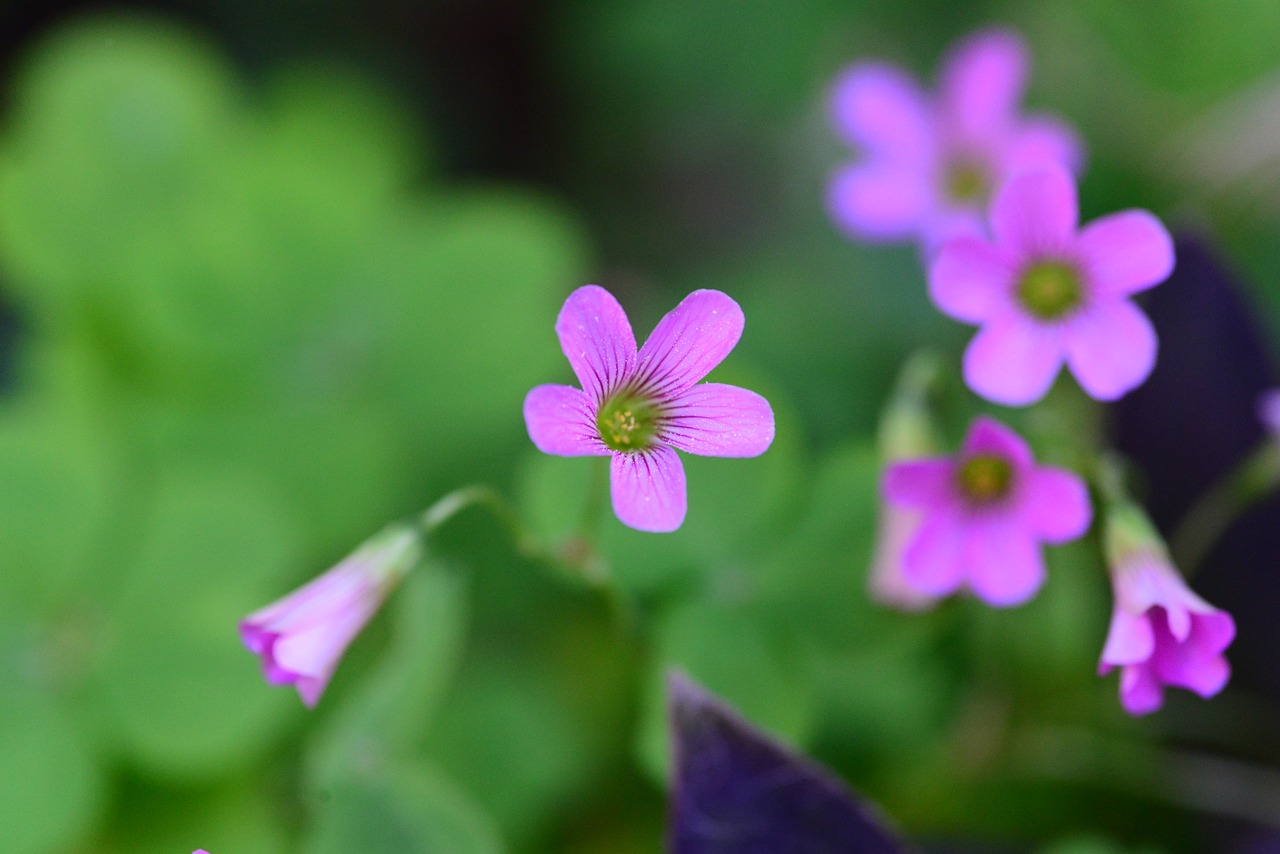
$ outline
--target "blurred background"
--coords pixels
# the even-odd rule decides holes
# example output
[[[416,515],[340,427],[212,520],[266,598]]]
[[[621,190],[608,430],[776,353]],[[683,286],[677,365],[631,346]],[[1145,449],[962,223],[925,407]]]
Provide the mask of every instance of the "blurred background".
[[[1197,589],[1240,619],[1233,684],[1210,704],[1176,691],[1158,716],[1132,721],[1119,710],[1115,681],[1093,676],[1112,603],[1093,540],[1053,551],[1050,583],[1030,606],[1003,612],[956,600],[920,617],[877,608],[864,592],[876,512],[876,420],[904,357],[929,345],[954,369],[969,331],[930,308],[915,248],[853,245],[826,222],[822,202],[827,174],[850,156],[829,131],[823,98],[836,71],[859,56],[894,60],[929,82],[948,43],[993,22],[1022,31],[1035,57],[1028,103],[1074,122],[1090,147],[1081,200],[1085,218],[1129,206],[1152,208],[1181,234],[1179,272],[1148,301],[1162,333],[1161,365],[1151,383],[1106,414],[1061,388],[1038,414],[1004,413],[1051,460],[1096,426],[1135,458],[1157,521],[1170,526],[1205,487],[1263,438],[1253,401],[1270,383],[1280,298],[1280,7],[1270,0],[1050,0],[956,4],[939,0],[421,0],[189,0],[118,4],[54,0],[0,5],[0,850],[11,852],[402,852],[628,854],[661,850],[665,761],[660,673],[678,663],[771,732],[833,768],[929,850],[1092,852],[1280,851],[1278,506],[1266,503],[1231,529],[1196,579]],[[552,328],[562,299],[589,281],[616,293],[641,337],[692,288],[721,288],[745,307],[746,335],[715,378],[760,390],[777,410],[778,440],[759,460],[688,459],[689,521],[669,537],[630,532],[605,512],[598,545],[631,616],[565,568],[520,557],[501,526],[479,510],[462,515],[352,650],[314,713],[288,689],[268,687],[235,633],[236,620],[328,567],[384,524],[475,480],[499,485],[549,542],[571,534],[581,515],[589,461],[540,457],[528,442],[519,408],[531,385],[571,380]],[[952,375],[942,417],[953,444],[977,405]]]

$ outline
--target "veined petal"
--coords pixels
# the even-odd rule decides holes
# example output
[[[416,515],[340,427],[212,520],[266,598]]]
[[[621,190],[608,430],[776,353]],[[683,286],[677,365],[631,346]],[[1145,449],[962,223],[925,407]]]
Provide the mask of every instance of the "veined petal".
[[[869,149],[874,154],[887,154],[897,157],[922,157],[929,149],[932,137],[927,98],[913,79],[896,67],[882,63],[869,62],[851,66],[838,77],[831,93],[829,107],[833,124],[840,135],[851,144]]]
[[[998,29],[979,32],[967,38],[954,49],[945,62],[941,80],[942,102],[952,126],[962,139],[970,141],[983,139],[1008,127],[1014,119],[1024,89],[1027,65],[1027,51],[1021,38],[1011,31]]]
[[[611,465],[611,491],[613,507],[619,520],[635,529],[652,532],[670,532],[679,528],[686,514],[687,502],[685,473],[681,462],[673,447],[658,446],[642,452],[614,454]]]
[[[627,317],[617,300],[606,290],[596,285],[587,285],[576,290],[568,297],[560,312],[555,326],[564,354],[568,359],[582,387],[594,400],[599,401],[633,373],[637,355],[635,339]]]
[[[975,594],[988,604],[998,607],[1009,607],[1022,604],[1032,598],[1044,583],[1046,571],[1040,545],[1015,520],[1001,520],[971,526],[966,533],[963,554],[966,575]]]
[[[980,239],[960,237],[944,244],[929,269],[929,294],[936,306],[946,315],[970,323],[980,323],[990,318],[1000,306],[1007,304],[1017,271],[1015,261],[1006,250]]]
[[[952,483],[956,467],[950,458],[930,458],[895,462],[886,468],[882,482],[882,494],[890,504],[935,512],[940,508],[948,507],[954,502]]]
[[[1155,331],[1145,314],[1127,299],[1101,301],[1085,310],[1063,330],[1063,342],[1067,364],[1084,390],[1095,399],[1105,401],[1115,400],[1145,381],[1155,366],[1158,345]]]
[[[1092,509],[1087,488],[1080,477],[1067,470],[1049,467],[1038,467],[1028,473],[1023,509],[1025,517],[1039,537],[1052,543],[1062,543],[1079,538],[1088,530],[1092,517]]]
[[[1022,121],[1007,150],[1005,159],[1008,175],[1046,163],[1060,163],[1075,175],[1082,173],[1084,162],[1084,147],[1079,136],[1071,127],[1052,116],[1031,116]]]
[[[975,392],[994,402],[1012,406],[1024,406],[1039,400],[1048,390],[1062,365],[1063,353],[1057,330],[1014,316],[1007,316],[992,321],[983,327],[969,344],[964,356],[964,374],[966,381]]]
[[[1092,284],[1099,295],[1110,297],[1125,297],[1163,282],[1173,271],[1175,261],[1173,240],[1165,227],[1153,214],[1143,210],[1127,210],[1093,220],[1080,231],[1078,245]]]
[[[543,385],[533,388],[527,395],[524,402],[524,415],[529,436],[537,448],[545,453],[564,456],[605,455],[610,452],[600,439],[596,416],[597,407],[594,400],[584,391],[564,385]]]
[[[887,241],[911,238],[921,229],[934,202],[934,198],[920,165],[915,162],[874,158],[869,161],[837,170],[828,186],[827,203],[830,216],[839,227],[857,239]]]
[[[702,379],[728,355],[740,338],[744,325],[743,312],[737,303],[723,292],[712,290],[697,290],[690,294],[660,321],[640,351],[635,381],[647,391],[661,398],[672,399]]]
[[[682,393],[666,411],[668,419],[661,432],[661,438],[678,449],[695,454],[724,457],[753,457],[763,453],[773,441],[775,429],[773,412],[767,400],[757,393],[735,386],[717,383],[700,383]]]
[[[992,228],[998,242],[1028,257],[1059,256],[1069,254],[1073,246],[1078,219],[1077,193],[1074,179],[1064,166],[1057,164],[1046,164],[1013,175],[997,191],[992,204],[991,217]]]

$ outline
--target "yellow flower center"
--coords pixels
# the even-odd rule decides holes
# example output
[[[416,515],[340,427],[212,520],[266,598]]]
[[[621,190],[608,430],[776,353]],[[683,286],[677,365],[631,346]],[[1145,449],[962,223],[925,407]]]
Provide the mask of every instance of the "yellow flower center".
[[[978,504],[989,504],[1003,499],[1011,490],[1013,479],[1013,468],[1007,460],[999,456],[988,454],[980,454],[965,460],[958,469],[956,479],[961,492],[972,502]]]
[[[600,407],[597,417],[597,424],[601,440],[612,450],[622,452],[641,451],[653,446],[663,419],[659,410],[650,400],[626,394],[612,397]]]
[[[1023,273],[1016,290],[1018,300],[1027,311],[1038,319],[1049,321],[1061,319],[1079,308],[1083,301],[1083,288],[1080,274],[1074,265],[1058,261],[1042,261],[1030,265]]]

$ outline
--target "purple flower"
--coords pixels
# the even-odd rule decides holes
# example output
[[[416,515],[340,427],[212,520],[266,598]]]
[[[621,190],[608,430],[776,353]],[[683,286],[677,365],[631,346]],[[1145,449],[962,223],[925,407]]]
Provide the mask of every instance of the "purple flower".
[[[924,92],[901,68],[877,62],[856,63],[838,78],[829,103],[837,133],[866,154],[860,162],[838,169],[828,189],[828,207],[835,222],[857,238],[871,240],[919,240],[929,254],[953,235],[985,235],[984,208],[993,189],[1016,170],[1047,162],[1058,162],[1078,172],[1083,158],[1078,136],[1059,120],[1045,116],[1019,116],[1028,63],[1026,47],[1017,34],[1001,29],[975,32],[954,48],[945,60],[938,95]]]
[[[270,684],[294,684],[306,706],[316,705],[347,646],[379,608],[388,593],[421,557],[420,539],[415,529],[393,525],[374,537],[333,568],[297,590],[246,617],[239,625],[242,641],[254,653],[261,656],[265,677]]]
[[[887,469],[881,490],[889,503],[918,510],[925,517],[903,556],[903,579],[923,595],[944,596],[967,584],[979,598],[996,607],[1023,604],[1036,593],[1046,577],[1041,542],[1058,544],[1080,537],[1088,528],[1093,514],[1084,481],[1067,470],[1035,464],[1028,446],[1015,432],[989,417],[979,417],[974,421],[957,455],[896,463]]]
[[[1229,614],[1211,606],[1190,590],[1170,562],[1162,542],[1143,513],[1131,505],[1123,505],[1108,513],[1106,540],[1116,605],[1099,665],[1099,676],[1121,667],[1120,694],[1122,705],[1132,715],[1148,714],[1162,707],[1164,684],[1186,688],[1208,698],[1226,686],[1231,670],[1222,653],[1235,637],[1235,622]]]
[[[1105,216],[1079,229],[1076,188],[1070,173],[1060,167],[1047,166],[1017,174],[999,189],[990,209],[994,241],[969,237],[954,238],[942,247],[929,270],[930,296],[944,314],[981,327],[964,354],[964,375],[970,387],[990,400],[1007,405],[1027,405],[1043,397],[1065,362],[1086,392],[1097,400],[1115,400],[1143,382],[1154,366],[1158,341],[1151,323],[1128,297],[1165,280],[1174,268],[1174,245],[1162,223],[1147,211],[1129,210]]]
[[[583,388],[547,384],[533,388],[524,401],[524,415],[531,440],[543,452],[562,456],[611,455],[611,489],[614,512],[624,524],[644,531],[665,532],[678,529],[686,515],[686,485],[683,467],[674,449],[696,454],[726,457],[755,457],[770,447],[774,434],[774,417],[768,402],[756,393],[730,385],[698,382],[731,351],[741,336],[745,318],[740,308],[729,296],[714,290],[695,290],[661,320],[639,352],[629,322],[619,303],[604,289],[590,284],[569,295],[555,326],[563,350]]]

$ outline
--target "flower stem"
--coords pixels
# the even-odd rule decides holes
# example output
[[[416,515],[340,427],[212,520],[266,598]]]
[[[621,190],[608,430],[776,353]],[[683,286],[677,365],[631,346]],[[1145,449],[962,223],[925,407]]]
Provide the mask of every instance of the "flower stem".
[[[519,554],[528,558],[537,558],[545,553],[538,539],[526,528],[516,510],[502,494],[488,485],[476,484],[455,490],[442,497],[420,515],[419,524],[424,533],[429,536],[458,513],[471,506],[487,506],[507,530]]]
[[[1268,440],[1258,448],[1204,494],[1185,514],[1170,538],[1170,549],[1176,564],[1189,576],[1196,569],[1226,530],[1242,513],[1274,491],[1280,483],[1280,443]]]

